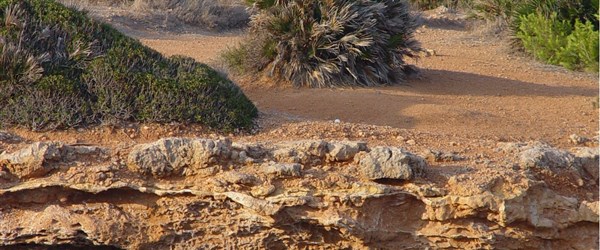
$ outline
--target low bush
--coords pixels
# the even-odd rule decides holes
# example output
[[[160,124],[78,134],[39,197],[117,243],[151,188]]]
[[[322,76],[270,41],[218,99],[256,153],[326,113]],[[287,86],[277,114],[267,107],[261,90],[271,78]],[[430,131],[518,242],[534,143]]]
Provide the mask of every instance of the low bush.
[[[598,71],[598,0],[523,0],[519,1],[497,0],[475,0],[473,9],[475,16],[488,20],[502,20],[515,36],[513,45],[530,53],[535,57],[550,64],[561,65],[570,69]]]
[[[561,52],[563,60],[561,60],[560,64],[565,67],[571,69],[583,69],[592,72],[599,70],[599,37],[600,35],[598,31],[591,22],[587,21],[583,23],[577,20],[572,33],[567,38],[567,43]]]
[[[471,15],[481,19],[490,20],[501,20],[506,24],[510,22],[514,14],[515,9],[520,3],[519,1],[503,0],[475,0],[473,4]]]
[[[147,14],[151,13],[155,14],[164,15],[177,19],[191,25],[219,30],[234,28],[239,28],[246,27],[249,20],[249,14],[240,0],[133,0],[132,7],[139,13]]]
[[[257,71],[267,71],[270,76],[290,82],[295,86],[321,87],[344,86],[371,86],[396,83],[403,79],[405,71],[413,69],[404,61],[406,57],[415,57],[420,48],[413,36],[416,25],[407,2],[400,0],[375,0],[357,1],[335,0],[328,1],[310,0],[263,0],[252,2],[254,6],[261,9],[251,20],[250,37],[237,47],[226,52],[224,56],[230,67],[248,72]]]
[[[523,17],[533,14],[539,14],[548,18],[556,12],[556,19],[568,21],[571,25],[573,27],[576,21],[584,22],[588,21],[592,23],[597,31],[598,29],[598,19],[596,15],[598,14],[598,0],[523,0],[514,5],[511,12],[511,26],[514,31],[518,28]]]
[[[591,22],[587,21],[584,24],[577,19],[573,28],[568,20],[560,20],[557,13],[551,14],[549,18],[539,13],[537,14],[530,14],[521,18],[520,25],[517,32],[517,37],[521,40],[526,51],[530,52],[533,56],[550,64],[561,65],[570,69],[585,69],[589,71],[598,71],[598,38],[599,34]]]
[[[4,126],[20,125],[36,130],[75,127],[89,124],[110,123],[121,121],[160,122],[197,122],[221,129],[245,128],[251,125],[257,111],[253,104],[248,100],[238,87],[207,66],[186,58],[176,57],[168,59],[131,38],[125,36],[109,26],[89,19],[84,13],[67,8],[51,0],[0,0],[0,108],[0,124]]]
[[[560,52],[566,45],[567,41],[566,37],[571,33],[571,26],[566,20],[558,20],[556,13],[547,18],[541,14],[532,14],[534,13],[522,17],[520,26],[516,36],[521,39],[526,50],[530,52],[537,58],[553,64],[559,64],[561,60]]]

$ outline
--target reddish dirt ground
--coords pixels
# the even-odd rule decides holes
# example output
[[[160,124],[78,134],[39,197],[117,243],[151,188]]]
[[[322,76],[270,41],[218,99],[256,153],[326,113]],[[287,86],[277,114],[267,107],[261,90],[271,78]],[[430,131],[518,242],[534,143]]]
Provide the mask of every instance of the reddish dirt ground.
[[[227,134],[235,140],[248,142],[259,141],[279,141],[309,139],[344,140],[361,140],[373,145],[400,146],[414,152],[432,149],[458,153],[470,160],[460,165],[480,168],[484,172],[498,167],[510,169],[512,165],[497,158],[496,143],[506,141],[542,141],[564,149],[575,146],[569,139],[569,135],[575,134],[591,139],[586,146],[597,146],[598,124],[598,108],[593,103],[598,101],[598,85],[597,74],[571,72],[559,67],[544,65],[522,55],[510,52],[509,41],[486,37],[484,33],[448,25],[438,25],[434,27],[420,27],[416,36],[424,48],[435,51],[435,55],[421,58],[413,63],[421,70],[421,74],[395,86],[368,88],[311,89],[291,87],[271,82],[265,83],[260,76],[249,78],[232,77],[260,110],[257,129],[249,134]],[[39,133],[18,129],[10,129],[28,141],[55,140],[71,143],[89,143],[121,148],[172,136],[183,136],[217,138],[221,135],[198,125],[158,125],[131,124],[121,128],[100,127],[85,129]],[[143,24],[123,26],[117,21],[114,25],[129,34],[138,38],[145,44],[167,55],[186,55],[217,68],[222,68],[219,58],[220,53],[241,40],[243,35],[239,32],[221,33],[194,32],[186,34],[174,34],[157,31],[148,32]],[[589,195],[589,190],[578,190],[577,186],[567,185],[560,178],[555,180],[555,185],[565,187],[564,192],[578,192],[582,196]],[[456,175],[454,168],[442,164],[435,172],[440,171],[440,176]],[[334,119],[341,119],[341,124],[334,123]]]
[[[471,138],[487,138],[503,140],[541,140],[561,145],[571,133],[591,137],[598,135],[598,110],[592,103],[598,99],[598,82],[595,74],[570,72],[558,67],[544,65],[520,55],[508,52],[508,41],[485,38],[471,31],[434,28],[421,28],[416,36],[425,49],[433,49],[437,55],[422,58],[414,62],[421,70],[421,76],[395,86],[371,88],[312,89],[288,87],[274,84],[265,85],[251,80],[237,79],[245,92],[255,103],[262,112],[281,117],[281,123],[292,118],[299,120],[328,121],[339,119],[346,122],[378,125]],[[187,35],[165,39],[141,39],[144,43],[168,55],[183,54],[213,65],[220,52],[236,43],[241,38],[234,36],[191,36]]]
[[[521,54],[511,52],[510,41],[492,36],[478,27],[466,27],[451,21],[437,22],[434,16],[426,13],[425,25],[417,30],[416,37],[426,49],[435,51],[435,55],[422,57],[413,62],[421,71],[420,75],[394,86],[370,88],[311,89],[289,87],[281,83],[265,82],[261,76],[243,78],[231,76],[262,112],[258,122],[260,128],[256,136],[268,136],[270,132],[289,126],[300,127],[313,126],[303,137],[309,138],[323,136],[320,126],[329,126],[336,118],[345,123],[377,125],[382,135],[390,128],[405,130],[415,134],[432,135],[415,138],[423,144],[456,141],[462,139],[505,141],[520,141],[539,140],[563,147],[572,146],[568,138],[573,134],[591,138],[598,135],[598,108],[594,104],[598,99],[598,74],[567,71],[559,67],[544,65]],[[175,33],[158,29],[151,23],[132,21],[117,14],[111,9],[91,12],[165,55],[186,55],[224,71],[219,55],[230,46],[235,46],[243,37],[243,32],[213,33],[185,27]],[[80,133],[57,132],[49,134],[32,134],[31,139],[48,136],[73,140],[81,139]],[[153,133],[145,133],[148,140],[173,135],[172,128],[166,126]],[[97,137],[91,132],[85,140],[105,144],[111,144],[115,136]],[[288,136],[297,135],[296,131],[285,131],[281,136],[269,139],[282,140]],[[197,129],[184,132],[198,134]],[[361,139],[359,135],[350,136]]]
[[[579,146],[598,147],[598,74],[571,72],[558,67],[541,64],[525,56],[511,52],[509,41],[487,36],[483,33],[453,25],[432,25],[419,29],[416,36],[424,48],[435,51],[435,55],[412,61],[421,71],[420,75],[394,86],[371,88],[356,88],[320,89],[294,88],[271,82],[264,83],[261,76],[245,77],[229,76],[239,85],[260,110],[256,129],[250,133],[221,134],[197,125],[175,124],[126,124],[120,127],[103,126],[65,131],[37,132],[13,128],[8,130],[24,139],[16,143],[0,144],[0,152],[14,152],[34,141],[60,141],[70,145],[96,145],[110,148],[110,161],[124,159],[135,145],[167,137],[197,137],[214,139],[226,136],[239,143],[268,143],[309,139],[365,141],[371,146],[388,146],[401,147],[416,154],[425,155],[433,150],[458,156],[458,160],[442,161],[428,159],[427,178],[414,180],[414,184],[427,185],[446,190],[453,195],[471,196],[506,185],[509,189],[518,186],[521,179],[541,180],[556,193],[583,201],[598,202],[598,182],[580,183],[571,176],[544,171],[528,171],[518,166],[518,153],[500,151],[501,142],[542,141],[562,149]],[[186,34],[174,34],[155,30],[143,23],[134,23],[108,16],[104,18],[126,33],[138,38],[145,44],[166,55],[187,55],[222,70],[218,55],[229,46],[233,46],[242,39],[242,32],[219,34],[193,31]],[[159,203],[156,198],[137,195],[118,201],[109,196],[107,202],[133,207],[134,213],[147,213],[143,208]],[[164,226],[178,217],[162,216],[141,219]],[[312,180],[292,180],[293,187],[307,187]],[[573,143],[568,139],[573,134],[588,138],[587,142]],[[332,167],[323,173],[337,175],[349,169]],[[189,201],[176,200],[164,206],[169,210]],[[203,226],[221,223],[202,221],[192,217],[195,222],[202,222]],[[322,180],[315,178],[316,187],[326,189],[326,185],[319,186]],[[206,179],[198,179],[193,182],[205,184]],[[395,184],[388,185],[413,185],[413,183]],[[174,183],[182,184],[182,178]]]

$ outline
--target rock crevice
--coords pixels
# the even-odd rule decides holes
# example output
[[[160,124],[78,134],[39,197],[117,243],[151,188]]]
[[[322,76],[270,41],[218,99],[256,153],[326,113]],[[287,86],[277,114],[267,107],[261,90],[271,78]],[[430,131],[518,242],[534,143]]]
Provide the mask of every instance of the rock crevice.
[[[167,138],[156,142],[138,145],[117,155],[125,155],[120,159],[105,157],[112,149],[72,146],[57,142],[26,145],[20,150],[2,155],[2,167],[19,178],[0,179],[0,241],[2,246],[33,245],[68,245],[107,246],[123,249],[250,248],[254,247],[272,249],[314,246],[320,248],[372,248],[395,249],[409,248],[514,249],[547,247],[585,249],[598,243],[598,199],[587,200],[560,194],[525,169],[513,176],[498,176],[480,187],[479,192],[461,193],[459,186],[466,184],[461,176],[453,177],[445,182],[433,182],[432,167],[423,158],[399,147],[370,147],[360,142],[305,141],[273,144],[265,143],[253,144],[233,143],[227,139],[215,140],[183,138]],[[598,159],[590,149],[577,149],[563,158],[569,163],[543,159],[549,154],[536,154],[533,162],[528,168],[543,168],[558,169],[583,166]],[[524,161],[527,149],[511,151],[517,164]],[[51,170],[26,173],[24,165]],[[390,184],[379,180],[394,180]]]

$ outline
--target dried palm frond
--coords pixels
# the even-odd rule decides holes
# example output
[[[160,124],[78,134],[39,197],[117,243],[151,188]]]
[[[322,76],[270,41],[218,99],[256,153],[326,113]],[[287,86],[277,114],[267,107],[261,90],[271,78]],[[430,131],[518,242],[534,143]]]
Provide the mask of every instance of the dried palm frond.
[[[40,65],[42,61],[46,60],[47,54],[43,54],[40,56],[35,56],[27,51],[12,43],[7,43],[5,42],[0,45],[2,49],[0,53],[0,81],[6,81],[13,85],[21,85],[30,84],[40,79],[43,75],[44,70]]]
[[[274,2],[266,9],[253,16],[251,22],[251,34],[256,34],[249,40],[265,42],[259,46],[265,47],[269,42],[274,44],[275,55],[271,57],[269,71],[271,76],[284,78],[297,86],[320,87],[343,86],[372,86],[394,83],[402,79],[406,63],[403,57],[416,57],[419,46],[412,34],[416,28],[415,17],[411,15],[409,7],[405,1],[395,0],[365,0],[361,1],[343,0],[289,0]],[[247,55],[252,56],[265,57],[265,55]],[[254,68],[265,68],[259,65]]]
[[[9,27],[13,26],[17,28],[22,28],[23,26],[23,21],[24,11],[21,6],[17,4],[13,4],[6,7],[4,17],[4,25],[5,27]]]

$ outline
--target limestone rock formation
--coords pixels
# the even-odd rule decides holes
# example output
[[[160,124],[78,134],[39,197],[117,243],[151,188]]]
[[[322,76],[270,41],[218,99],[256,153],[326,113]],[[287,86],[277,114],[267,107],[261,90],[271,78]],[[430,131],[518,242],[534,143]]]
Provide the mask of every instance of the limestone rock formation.
[[[287,176],[300,176],[301,174],[301,165],[296,163],[269,163],[271,164],[267,164],[262,168],[264,169],[264,173],[268,174],[272,174],[280,177]]]
[[[383,179],[389,179],[410,180],[424,173],[426,166],[424,159],[409,152],[407,152],[399,148],[376,147],[358,161],[362,175],[367,178],[372,180]]]
[[[231,142],[227,140],[191,139],[182,138],[166,138],[153,143],[137,145],[128,156],[128,165],[135,171],[156,177],[167,177],[173,175],[182,175],[187,170],[207,168],[211,164],[216,163],[217,157],[223,156],[227,158],[230,152]]]
[[[289,142],[283,143],[279,145],[271,151],[271,155],[275,160],[283,162],[294,163],[310,164],[314,163],[321,162],[326,155],[328,150],[328,143],[324,141],[320,140],[303,140],[305,141]]]
[[[352,160],[356,154],[362,151],[366,151],[367,147],[366,143],[356,142],[330,142],[328,145],[328,150],[327,157],[328,161],[345,161]]]
[[[472,178],[480,173],[459,173],[447,179],[441,177],[420,157],[397,147],[376,147],[369,149],[365,144],[354,142],[307,141],[271,144],[267,143],[244,144],[221,140],[182,138],[169,138],[129,148],[119,149],[69,145],[59,142],[35,143],[1,156],[14,173],[20,173],[21,179],[0,179],[0,247],[14,247],[37,248],[46,246],[81,247],[101,246],[111,249],[199,249],[208,248],[263,249],[310,248],[341,249],[540,249],[590,249],[598,245],[599,205],[597,194],[584,196],[553,189],[547,181],[532,174],[534,168],[508,172],[488,172],[485,178]],[[597,150],[572,149],[573,165],[597,160]],[[504,154],[518,163],[526,146],[517,146]],[[14,166],[35,164],[51,171],[15,171]],[[381,179],[396,178],[405,181],[386,184]],[[241,157],[251,157],[252,161],[240,161]],[[105,157],[110,150],[112,157]]]
[[[533,167],[555,169],[563,169],[571,167],[574,160],[572,155],[571,155],[566,151],[562,150],[558,150],[554,148],[544,146],[542,147],[533,147],[523,151],[521,154],[521,165],[525,167]]]
[[[559,175],[565,175],[569,177],[580,186],[584,185],[584,179],[589,180],[597,184],[599,179],[599,163],[598,159],[599,153],[599,148],[581,147],[573,148],[569,151],[554,148],[544,143],[538,142],[530,142],[526,143],[499,143],[497,150],[500,151],[518,154],[518,159],[517,164],[522,167],[538,169],[542,171],[549,171]]]
[[[63,161],[73,161],[77,156],[84,155],[92,155],[105,154],[104,149],[98,147],[84,146],[70,146],[60,142],[36,142],[18,151],[11,154],[3,153],[0,157],[0,166],[4,165],[10,173],[22,179],[41,177],[58,167],[57,163]]]
[[[22,141],[23,139],[18,136],[8,132],[4,131],[0,131],[0,143],[4,142],[7,143],[13,143]]]
[[[599,152],[599,148],[582,147],[578,147],[573,149],[575,162],[577,165],[582,167],[594,180],[598,181],[600,175],[599,170],[600,172]]]

